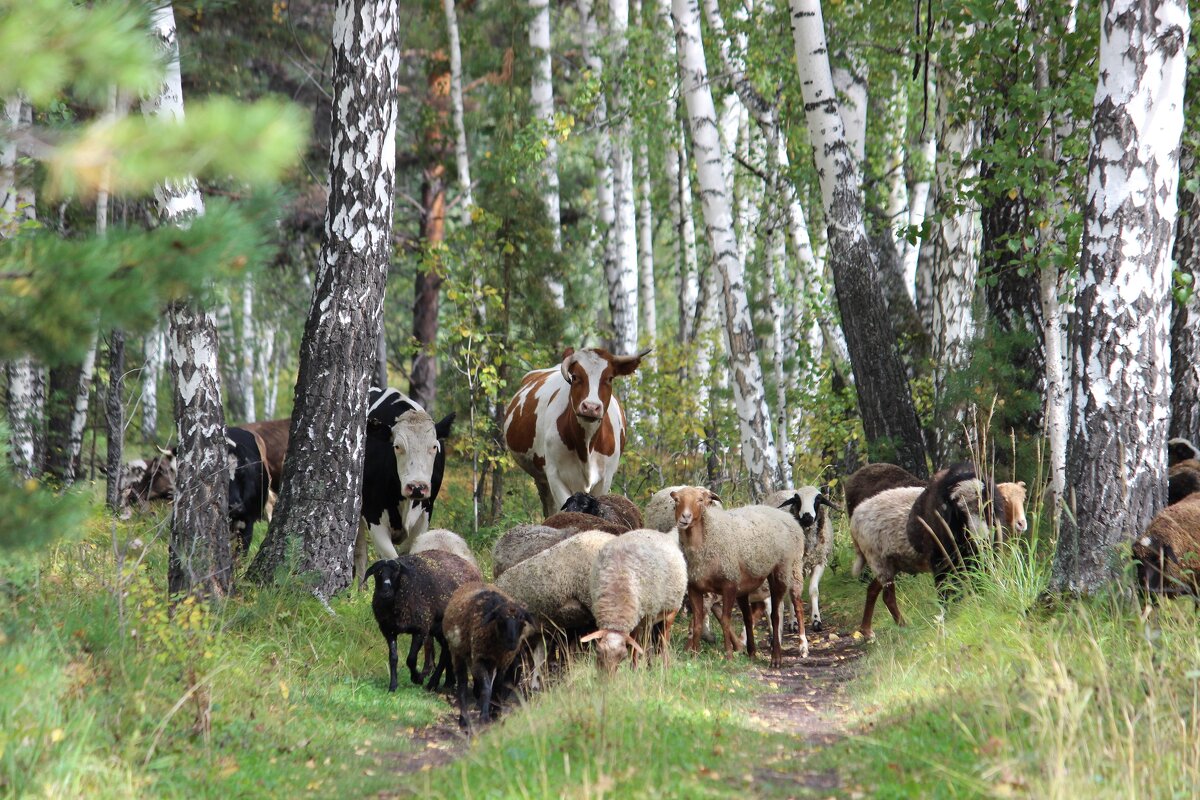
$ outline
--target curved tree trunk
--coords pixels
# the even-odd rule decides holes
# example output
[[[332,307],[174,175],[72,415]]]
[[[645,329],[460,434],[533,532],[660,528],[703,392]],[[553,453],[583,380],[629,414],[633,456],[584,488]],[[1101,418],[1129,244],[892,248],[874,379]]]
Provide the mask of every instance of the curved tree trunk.
[[[335,110],[330,157],[330,193],[313,297],[301,347],[289,446],[280,495],[268,534],[250,569],[254,580],[269,581],[283,561],[288,540],[301,543],[298,571],[317,573],[313,592],[322,599],[347,586],[351,579],[351,557],[358,524],[363,465],[368,389],[371,381],[390,254],[395,173],[396,93],[398,63],[396,0],[338,0],[333,33]]]
[[[189,302],[174,302],[169,309],[168,347],[174,387],[174,409],[178,439],[176,463],[177,473],[169,547],[168,590],[173,598],[185,593],[199,596],[224,595],[230,590],[232,566],[228,524],[228,487],[224,477],[227,459],[224,411],[222,406],[217,332],[213,317]],[[179,67],[179,50],[173,8],[169,3],[152,11],[152,31],[165,58],[166,72],[157,96],[143,103],[142,114],[183,120],[184,106]],[[155,188],[161,222],[182,225],[204,212],[204,204],[195,181],[189,178]]]
[[[902,362],[899,355],[880,286],[877,261],[868,240],[864,224],[860,171],[846,140],[830,70],[819,0],[790,0],[792,30],[803,89],[807,120],[826,212],[829,242],[828,252],[856,385],[859,407],[872,459],[893,461],[919,476],[928,475],[924,444]]]
[[[771,489],[777,479],[778,468],[761,366],[759,362],[733,224],[732,203],[722,171],[722,151],[701,38],[699,12],[696,0],[673,0],[672,8],[681,81],[687,107],[708,239],[716,267],[721,279],[727,345],[730,356],[734,401],[740,424],[742,456],[750,477],[752,498],[758,499]]]
[[[1059,590],[1091,594],[1122,575],[1116,549],[1144,530],[1165,502],[1167,434],[1170,396],[1169,356],[1171,251],[1177,212],[1176,198],[1189,18],[1184,0],[1154,0],[1138,4],[1108,0],[1102,6],[1098,88],[1094,100],[1088,191],[1077,298],[1068,337],[1073,386],[1067,456],[1068,513],[1064,518],[1053,567],[1053,586]]]

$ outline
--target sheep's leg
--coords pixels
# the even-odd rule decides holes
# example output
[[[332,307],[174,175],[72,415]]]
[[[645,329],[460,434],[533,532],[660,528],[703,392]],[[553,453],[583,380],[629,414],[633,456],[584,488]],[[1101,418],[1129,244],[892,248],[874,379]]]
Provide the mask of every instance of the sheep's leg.
[[[771,667],[780,668],[782,664],[783,607],[785,603],[785,597],[790,587],[797,614],[802,615],[802,604],[798,600],[798,596],[794,586],[789,587],[782,578],[772,575],[767,578],[771,601],[771,613],[770,617],[771,631]]]
[[[437,661],[436,667],[433,671],[426,685],[426,689],[430,691],[436,691],[444,673],[448,686],[453,680],[453,673],[447,669],[449,661],[449,649],[444,637],[436,636],[426,638],[426,655],[428,656],[432,649],[432,644],[435,640],[441,648],[441,654]]]
[[[703,619],[706,613],[704,607],[704,597],[702,592],[688,588],[688,598],[691,610],[691,629],[686,648],[689,652],[698,652],[702,633]]]
[[[739,609],[742,615],[744,626],[744,638],[746,651],[749,658],[753,659],[756,655],[756,644],[754,636],[755,612],[753,606],[757,605],[750,602],[748,594],[737,596],[737,601]]]
[[[662,663],[664,667],[669,666],[670,662],[670,634],[672,626],[676,616],[676,612],[672,612],[664,618],[658,631],[659,636],[658,649],[661,655]]]
[[[802,575],[798,578],[793,576],[792,582],[786,589],[787,593],[791,600],[798,623],[800,642],[801,658],[807,658],[809,653],[809,647],[804,624],[803,588]]]
[[[435,664],[434,637],[427,637],[424,644],[423,661],[421,672],[423,678],[428,677]]]
[[[891,613],[897,625],[903,628],[906,624],[902,617],[897,603],[896,594],[895,583],[893,582],[886,585],[883,590],[883,598],[886,606]]]
[[[480,717],[482,722],[489,722],[491,719],[491,705],[494,681],[496,674],[495,668],[490,668],[482,672],[483,683],[482,692],[479,701],[479,705]]]
[[[389,692],[395,692],[398,684],[397,673],[398,654],[396,640],[396,635],[386,637],[389,649],[389,674],[390,678],[389,687]]]
[[[459,719],[459,725],[464,729],[470,730],[468,706],[468,665],[466,659],[459,660],[455,659],[454,669],[457,686],[457,695],[460,714]]]
[[[419,685],[423,683],[423,677],[416,667],[418,654],[426,638],[424,634],[414,633],[412,639],[406,662],[412,683]]]
[[[822,624],[819,606],[819,585],[825,566],[824,564],[817,564],[813,569],[809,583],[809,592],[811,607],[812,627],[815,632],[822,630]],[[797,613],[797,617],[803,631],[802,614]]]
[[[737,600],[736,587],[730,586],[723,591],[722,598],[722,612],[720,620],[724,639],[725,654],[728,659],[739,649],[732,631],[731,623],[733,606]]]
[[[879,595],[883,588],[882,584],[878,577],[875,577],[868,586],[866,600],[862,619],[859,630],[863,637],[867,639],[872,638],[873,634],[871,624],[875,605]]]

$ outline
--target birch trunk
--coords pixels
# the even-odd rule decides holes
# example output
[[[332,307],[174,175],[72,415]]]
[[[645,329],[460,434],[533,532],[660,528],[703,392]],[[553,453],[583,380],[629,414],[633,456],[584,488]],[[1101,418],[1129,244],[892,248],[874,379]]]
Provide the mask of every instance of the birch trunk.
[[[121,477],[123,463],[124,423],[123,393],[125,362],[125,334],[117,328],[109,332],[108,361],[109,381],[106,394],[106,504],[113,513],[122,512]]]
[[[228,488],[226,479],[227,449],[221,391],[218,340],[214,318],[190,302],[174,302],[169,309],[168,348],[174,387],[174,413],[177,429],[176,482],[169,547],[168,591],[173,598],[185,593],[202,597],[226,595],[232,586],[232,567],[228,523]],[[182,122],[184,115],[177,34],[172,4],[168,3],[152,10],[151,28],[166,67],[158,95],[142,103],[143,114]],[[155,187],[161,222],[183,226],[205,209],[196,181],[188,178]]]
[[[860,171],[846,140],[830,70],[819,0],[791,0],[792,29],[803,92],[807,121],[826,212],[828,236],[828,255],[835,283],[864,428],[873,459],[893,461],[919,476],[928,475],[924,445],[911,395],[881,291],[876,260],[866,234],[863,216]]]
[[[640,327],[642,341],[652,348],[657,338],[657,316],[653,245],[654,223],[651,199],[651,180],[647,145],[643,142],[639,145],[637,162],[638,188],[638,246],[639,276],[638,299],[640,310]]]
[[[250,570],[254,580],[269,582],[284,560],[288,539],[301,542],[298,571],[318,574],[313,591],[321,599],[349,585],[351,578],[351,557],[358,526],[366,427],[367,401],[379,331],[384,290],[392,245],[391,229],[395,180],[396,90],[399,66],[396,0],[338,0],[333,29],[333,80],[334,114],[329,168],[330,192],[313,296],[302,342],[289,445],[279,500],[269,530]]]
[[[699,272],[696,248],[696,236],[686,130],[682,124],[676,123],[671,130],[671,147],[667,160],[673,200],[672,208],[676,231],[677,260],[679,267],[678,296],[679,308],[679,340],[684,343],[690,343],[695,339],[697,328],[696,321],[700,313]],[[672,40],[672,57],[675,49]]]
[[[701,38],[699,12],[697,0],[673,0],[672,7],[681,80],[687,108],[708,239],[716,267],[721,277],[726,337],[732,371],[734,400],[739,420],[743,460],[749,473],[752,497],[757,500],[772,488],[777,478],[778,468],[761,366],[758,359],[732,217],[732,204],[722,172],[722,148],[717,132],[716,110],[712,98]]]
[[[910,186],[909,191],[909,217],[907,223],[909,228],[918,232],[922,230],[932,206],[931,187],[937,159],[936,118],[931,120],[926,110],[922,124],[909,148],[910,156],[907,169]],[[915,237],[911,242],[906,240],[903,252],[903,267],[906,284],[920,313],[929,306],[922,301],[918,271],[922,251],[931,252],[930,238],[926,235]],[[925,97],[936,97],[936,84],[933,66],[927,71],[923,86]],[[925,331],[931,332],[930,324],[926,324]]]
[[[554,121],[554,102],[552,82],[550,9],[548,0],[528,0],[533,15],[530,21],[529,38],[533,64],[532,73],[531,100],[535,117],[543,123],[545,132],[543,142],[545,151],[542,162],[543,180],[543,198],[556,252],[561,249],[561,234],[557,139],[553,133]],[[547,276],[546,285],[555,307],[561,309],[565,306],[563,284],[556,276]]]
[[[1040,273],[1040,297],[1043,327],[1042,338],[1045,355],[1045,394],[1043,415],[1049,452],[1049,477],[1047,502],[1052,528],[1057,530],[1066,488],[1066,468],[1068,404],[1063,347],[1063,314],[1059,298],[1062,291],[1057,268],[1043,268]]]
[[[1052,585],[1060,591],[1091,594],[1122,576],[1116,550],[1144,530],[1165,502],[1167,435],[1170,405],[1170,318],[1171,252],[1176,216],[1189,16],[1184,0],[1151,0],[1143,3],[1109,0],[1102,4],[1098,86],[1094,100],[1088,191],[1077,297],[1068,336],[1072,391],[1067,453],[1067,483],[1072,489],[1055,556]]]
[[[604,93],[600,91],[592,116],[592,124],[597,133],[593,157],[597,174],[596,184],[598,229],[593,229],[593,248],[596,239],[600,240],[601,254],[600,259],[603,265],[606,284],[610,292],[610,318],[612,314],[612,287],[618,283],[619,261],[616,236],[617,218],[616,214],[614,172],[612,166],[613,152],[610,127],[608,123],[608,104]],[[578,0],[578,9],[581,25],[581,48],[583,61],[586,68],[597,81],[601,81],[604,73],[604,62],[594,47],[601,35],[594,11],[592,0]]]
[[[241,302],[241,332],[239,338],[239,371],[238,380],[241,385],[242,406],[237,413],[237,418],[243,422],[256,422],[256,408],[255,375],[254,371],[256,338],[254,328],[254,286],[248,277],[243,282]]]
[[[456,168],[459,187],[462,194],[460,205],[460,223],[465,226],[470,224],[473,199],[469,162],[469,153],[464,118],[463,95],[463,74],[461,50],[455,0],[442,0],[447,25],[450,68],[450,96],[452,117],[455,133],[455,150]]]
[[[865,60],[853,53],[842,53],[839,60],[846,65],[832,68],[832,77],[835,90],[838,94],[840,107],[846,140],[856,164],[860,165],[860,173],[865,169],[868,101],[867,66]]]
[[[164,328],[165,318],[162,318],[143,338],[144,363],[141,375],[141,428],[142,438],[146,441],[156,441],[158,425],[158,387],[165,359],[165,332]]]
[[[1171,351],[1172,378],[1170,436],[1187,438],[1194,442],[1200,435],[1200,283],[1200,195],[1181,185],[1179,191],[1180,206],[1174,254],[1177,269],[1192,277],[1191,291],[1184,303],[1172,302]],[[1181,175],[1195,175],[1196,161],[1194,150],[1185,145],[1181,159]]]
[[[628,42],[629,0],[609,0],[609,36],[611,61],[605,68],[611,82],[611,164],[614,182],[615,228],[611,230],[615,243],[615,270],[608,275],[609,302],[613,328],[614,351],[620,353],[635,353],[638,345],[638,288],[639,274],[636,212],[634,195],[633,144],[632,118],[622,82]]]

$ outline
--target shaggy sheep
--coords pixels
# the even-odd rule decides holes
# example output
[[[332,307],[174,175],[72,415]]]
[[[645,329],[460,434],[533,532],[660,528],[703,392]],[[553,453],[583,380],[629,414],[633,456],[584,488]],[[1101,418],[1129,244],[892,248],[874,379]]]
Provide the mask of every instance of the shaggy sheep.
[[[832,521],[826,509],[838,509],[821,489],[814,486],[802,486],[797,489],[782,490],[769,494],[763,504],[780,508],[788,508],[800,524],[805,536],[805,542],[802,562],[803,572],[796,578],[801,581],[804,575],[809,576],[809,591],[813,631],[820,631],[822,627],[819,602],[819,583],[832,552],[834,535]],[[793,620],[797,630],[802,622],[793,609]]]
[[[506,676],[522,643],[534,631],[534,618],[528,611],[494,585],[461,587],[451,596],[446,609],[443,624],[456,682],[460,727],[469,728],[467,677],[472,676],[482,722],[488,722],[492,716],[493,694],[497,677]],[[494,698],[498,707],[505,692],[503,685]]]
[[[478,563],[467,542],[459,535],[447,529],[431,529],[420,535],[413,541],[410,554],[415,554],[426,551],[437,550],[450,553],[458,556],[478,568]]]
[[[619,535],[631,529],[624,524],[611,522],[603,518],[590,514],[560,511],[546,518],[541,524],[548,527],[573,530],[577,532],[589,530],[599,530],[610,534]]]
[[[397,689],[397,635],[405,633],[413,635],[406,663],[413,683],[420,684],[423,676],[416,669],[417,655],[426,638],[431,636],[442,645],[441,657],[427,685],[428,689],[435,690],[448,662],[448,654],[442,628],[443,615],[450,597],[461,585],[482,582],[482,575],[477,567],[450,553],[435,550],[417,554],[407,554],[396,559],[376,562],[366,570],[364,578],[373,577],[375,582],[371,608],[389,649],[389,693]]]
[[[516,564],[576,534],[574,529],[559,529],[537,524],[525,523],[514,527],[501,536],[495,543],[492,550],[493,564],[493,578],[498,579],[506,571]]]
[[[844,482],[845,509],[848,516],[852,517],[855,510],[862,502],[886,490],[904,487],[925,487],[928,483],[899,466],[883,463],[865,465],[846,478]]]
[[[597,639],[598,664],[610,673],[616,670],[632,646],[634,666],[643,649],[639,642],[646,643],[651,635],[661,644],[669,640],[670,629],[687,589],[687,565],[675,537],[658,531],[641,529],[630,532],[607,543],[600,551],[593,565],[590,580],[591,603],[598,629],[580,640],[586,642]],[[668,657],[663,647],[664,662]]]
[[[1177,437],[1168,440],[1168,465],[1169,467],[1186,460],[1200,460],[1200,451],[1188,438]]]
[[[865,564],[870,566],[875,576],[868,588],[860,632],[868,638],[872,635],[871,624],[875,604],[882,591],[885,604],[898,625],[904,625],[895,597],[894,580],[897,574],[932,572],[943,604],[948,600],[946,577],[974,558],[977,546],[975,540],[993,521],[988,484],[976,478],[974,469],[967,463],[937,473],[927,488],[905,487],[888,490],[864,501],[851,518],[851,537],[857,554],[852,572],[857,578]]]
[[[1195,494],[1160,511],[1153,519],[1143,535],[1134,541],[1133,551],[1139,585],[1147,592],[1171,594],[1197,594],[1200,586],[1200,494]]]
[[[680,544],[688,566],[688,595],[693,616],[688,648],[698,650],[703,614],[703,596],[705,592],[719,593],[723,601],[721,622],[727,657],[737,649],[730,625],[733,602],[737,601],[746,625],[747,653],[754,658],[755,650],[749,596],[765,579],[769,584],[771,600],[771,667],[779,667],[782,661],[781,604],[784,594],[790,590],[799,618],[804,615],[799,583],[792,578],[803,559],[804,535],[796,519],[785,511],[767,506],[752,506],[726,511],[713,505],[717,497],[704,487],[687,487],[671,493],[676,502],[676,516]],[[807,638],[801,629],[801,648],[804,658],[808,653]]]
[[[624,496],[611,494],[597,496],[584,492],[577,492],[566,500],[560,510],[564,512],[577,512],[597,516],[614,524],[626,526],[631,530],[643,528],[643,520],[641,512],[634,503]]]
[[[1168,505],[1175,505],[1190,495],[1200,491],[1200,460],[1188,459],[1176,463],[1168,468]]]
[[[595,625],[591,607],[590,579],[592,567],[597,555],[606,544],[613,540],[613,535],[600,531],[586,531],[574,535],[508,568],[496,581],[496,585],[544,621],[567,632],[577,632],[594,629]]]

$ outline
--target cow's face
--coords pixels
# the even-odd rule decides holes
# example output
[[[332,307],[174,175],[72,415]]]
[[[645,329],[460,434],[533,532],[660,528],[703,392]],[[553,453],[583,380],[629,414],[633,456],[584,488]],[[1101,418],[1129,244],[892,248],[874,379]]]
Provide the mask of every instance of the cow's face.
[[[431,483],[436,459],[441,447],[433,420],[425,411],[412,410],[402,414],[392,427],[392,440],[398,476],[404,498],[412,500],[421,500],[430,496],[432,489]]]
[[[569,348],[560,367],[563,377],[570,385],[570,408],[582,424],[593,424],[599,422],[605,414],[612,395],[612,384],[614,377],[631,374],[636,370],[647,351],[633,356],[615,356],[604,350],[590,349],[576,352]]]

